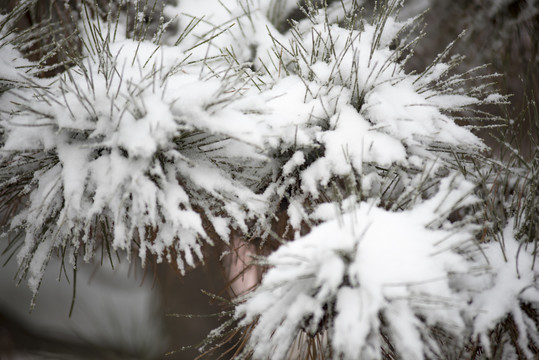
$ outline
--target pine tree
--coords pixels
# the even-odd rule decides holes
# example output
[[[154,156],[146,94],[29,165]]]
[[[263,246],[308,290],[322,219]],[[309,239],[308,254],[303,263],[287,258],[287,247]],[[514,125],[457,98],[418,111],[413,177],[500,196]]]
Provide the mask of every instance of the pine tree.
[[[212,250],[224,258],[232,295],[221,316],[227,318],[199,346],[203,356],[221,355],[241,359],[389,359],[534,358],[539,352],[539,302],[537,256],[539,236],[537,129],[539,116],[533,99],[520,114],[504,117],[490,114],[488,108],[508,106],[510,98],[494,90],[495,75],[484,75],[482,66],[459,73],[462,58],[451,54],[454,41],[421,71],[410,71],[409,64],[422,37],[422,15],[409,19],[400,18],[401,0],[377,2],[373,7],[352,0],[336,1],[234,0],[203,3],[182,0],[175,4],[157,0],[119,1],[80,0],[39,2],[19,0],[0,20],[0,146],[0,219],[3,256],[19,263],[18,282],[26,280],[36,299],[47,263],[54,256],[75,269],[78,263],[117,256],[169,263],[181,273],[202,265]],[[500,156],[494,155],[473,131],[487,127],[501,127]],[[529,121],[530,154],[520,152],[514,122]]]

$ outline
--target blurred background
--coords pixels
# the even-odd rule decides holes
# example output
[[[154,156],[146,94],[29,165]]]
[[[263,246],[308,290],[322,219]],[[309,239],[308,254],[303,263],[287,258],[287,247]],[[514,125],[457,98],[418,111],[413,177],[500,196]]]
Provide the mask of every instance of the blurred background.
[[[125,257],[111,269],[110,264],[83,264],[78,266],[76,277],[76,291],[73,295],[74,279],[72,274],[62,275],[59,280],[61,261],[53,257],[47,268],[34,310],[30,309],[32,295],[25,282],[17,286],[14,279],[17,269],[16,261],[9,261],[0,272],[0,359],[160,359],[194,359],[199,354],[196,348],[175,352],[186,346],[195,345],[202,341],[211,329],[219,325],[216,317],[197,317],[219,312],[223,308],[200,290],[218,294],[225,288],[219,267],[208,264],[190,272],[181,278],[169,264],[152,264],[143,271],[137,257],[130,264]],[[189,318],[182,315],[194,315]]]

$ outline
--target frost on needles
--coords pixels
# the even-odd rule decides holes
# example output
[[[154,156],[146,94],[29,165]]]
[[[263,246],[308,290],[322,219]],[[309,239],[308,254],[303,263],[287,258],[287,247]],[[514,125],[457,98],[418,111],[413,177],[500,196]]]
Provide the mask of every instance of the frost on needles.
[[[20,266],[19,280],[26,278],[35,295],[50,256],[65,256],[74,267],[79,257],[90,262],[101,250],[135,252],[144,261],[149,257],[174,263],[182,272],[204,261],[204,246],[230,242],[234,235],[263,245],[277,240],[281,246],[267,257],[258,257],[256,263],[267,270],[256,290],[235,299],[230,319],[210,334],[200,350],[213,349],[231,332],[242,332],[245,339],[237,353],[238,358],[270,359],[305,358],[312,349],[326,358],[353,359],[405,358],[418,359],[454,356],[475,346],[488,355],[494,328],[511,318],[519,332],[507,351],[532,357],[538,345],[536,240],[519,221],[522,213],[509,206],[499,230],[487,230],[485,187],[494,182],[477,163],[494,164],[483,156],[487,148],[471,129],[494,119],[481,106],[502,103],[508,99],[473,81],[475,69],[463,74],[454,73],[460,58],[449,55],[451,44],[421,74],[406,71],[406,62],[413,57],[420,19],[400,20],[398,1],[380,2],[369,13],[355,1],[315,2],[233,0],[201,5],[197,0],[162,6],[162,2],[78,2],[75,36],[81,52],[68,52],[60,43],[54,51],[67,61],[53,77],[43,77],[44,64],[23,59],[26,48],[39,28],[19,35],[14,20],[25,4],[0,19],[2,58],[17,59],[1,69],[0,214],[8,254],[15,255]],[[141,21],[158,4],[161,11],[154,21]],[[527,208],[524,221],[533,221],[533,212]],[[279,233],[275,231],[275,222],[286,223]],[[488,82],[488,75],[474,79]]]

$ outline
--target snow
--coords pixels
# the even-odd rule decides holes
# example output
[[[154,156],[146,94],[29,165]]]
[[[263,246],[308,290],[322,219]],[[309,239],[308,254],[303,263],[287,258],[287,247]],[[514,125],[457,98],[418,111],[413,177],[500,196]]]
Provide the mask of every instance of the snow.
[[[514,237],[513,228],[515,219],[510,219],[503,232],[503,243],[492,242],[485,247],[484,251],[493,272],[483,280],[482,288],[479,294],[475,296],[472,305],[474,312],[474,334],[480,337],[485,344],[490,344],[487,334],[493,328],[509,314],[513,316],[520,334],[519,339],[522,349],[528,350],[528,338],[523,335],[529,333],[535,336],[539,335],[539,331],[535,328],[533,323],[529,325],[522,320],[527,316],[519,306],[521,301],[536,302],[539,297],[539,289],[534,285],[539,275],[539,271],[535,263],[535,258],[531,244],[520,244]],[[527,356],[533,358],[532,353],[528,351]]]
[[[293,170],[297,168],[299,166],[304,164],[305,160],[304,153],[301,151],[296,151],[292,156],[288,162],[283,166],[283,175],[287,175],[291,174]]]
[[[179,48],[164,45],[157,49],[154,44],[119,37],[109,45],[96,43],[87,47],[86,59],[80,66],[58,76],[41,96],[27,108],[23,106],[12,113],[4,124],[9,131],[3,149],[18,150],[53,151],[61,167],[50,168],[40,175],[38,194],[48,194],[53,183],[56,188],[53,194],[59,201],[54,208],[41,209],[50,199],[32,194],[26,215],[39,212],[26,229],[28,234],[37,233],[53,211],[59,210],[63,220],[41,241],[34,253],[34,235],[28,235],[19,257],[20,262],[29,264],[29,275],[32,288],[36,293],[43,269],[51,249],[67,243],[77,250],[81,239],[73,238],[72,233],[82,233],[86,243],[84,259],[92,259],[95,240],[88,236],[96,217],[106,216],[113,225],[113,249],[130,250],[133,246],[133,239],[141,235],[138,252],[142,259],[153,253],[160,262],[166,251],[173,247],[178,253],[178,263],[194,266],[197,260],[202,260],[201,245],[203,238],[212,243],[202,226],[202,216],[207,216],[225,242],[229,239],[229,227],[238,227],[247,232],[245,222],[250,218],[261,215],[262,197],[240,181],[234,181],[239,167],[262,164],[267,160],[256,148],[262,146],[264,141],[250,115],[256,102],[233,102],[242,95],[235,89],[244,81],[241,74],[213,75],[198,63],[178,65],[178,61],[190,56]],[[143,238],[152,229],[156,238],[149,242]],[[231,199],[239,205],[223,206],[223,199]],[[44,120],[34,114],[43,114],[48,124],[36,128]],[[220,165],[223,155],[228,155],[227,165]],[[99,52],[97,46],[106,46],[106,50]],[[193,210],[193,206],[199,208],[205,215]],[[98,26],[92,19],[87,24]],[[231,210],[223,216],[223,209]],[[229,67],[223,60],[222,67]]]
[[[462,343],[471,335],[488,344],[488,333],[511,314],[519,331],[519,343],[525,350],[529,336],[539,335],[518,303],[538,303],[537,274],[532,246],[517,239],[513,219],[504,225],[503,241],[476,242],[484,224],[476,209],[481,208],[476,179],[459,171],[454,154],[465,154],[461,159],[477,158],[485,146],[471,131],[457,124],[451,114],[506,101],[503,95],[461,91],[459,74],[448,78],[451,67],[442,60],[421,74],[407,73],[392,42],[413,24],[390,16],[360,20],[353,28],[343,25],[352,1],[335,2],[326,9],[310,9],[311,15],[286,28],[286,15],[299,6],[293,1],[232,0],[205,2],[190,0],[164,7],[164,16],[177,20],[178,32],[159,43],[128,38],[122,23],[117,35],[94,39],[89,29],[99,22],[82,16],[83,61],[51,79],[40,79],[22,69],[33,64],[23,58],[9,34],[0,48],[0,80],[8,86],[0,95],[1,164],[7,171],[0,179],[0,196],[19,179],[25,183],[16,195],[20,201],[6,231],[25,235],[16,258],[33,294],[37,294],[47,264],[57,250],[65,250],[73,267],[78,256],[90,262],[106,236],[95,224],[99,222],[113,234],[110,244],[113,250],[138,253],[143,266],[148,257],[176,263],[181,274],[204,261],[202,247],[222,241],[230,245],[244,242],[243,257],[257,254],[251,238],[270,239],[272,221],[285,213],[295,239],[284,244],[265,259],[270,268],[252,293],[238,290],[234,317],[243,327],[253,323],[245,352],[252,351],[254,359],[283,359],[301,333],[326,337],[333,354],[341,359],[380,358],[383,344],[389,339],[404,359],[422,359],[435,352],[426,327],[436,325]],[[251,288],[258,280],[259,272],[253,271],[244,280]],[[231,274],[240,274],[244,265],[231,260]]]
[[[464,329],[465,322],[459,311],[467,306],[467,299],[451,286],[452,275],[469,273],[472,264],[456,250],[470,239],[470,234],[461,233],[455,235],[446,230],[429,228],[428,224],[440,216],[439,199],[459,199],[470,189],[466,186],[450,188],[450,178],[441,182],[439,194],[419,205],[403,212],[386,211],[368,202],[357,203],[353,211],[341,214],[313,228],[309,234],[284,245],[267,258],[272,267],[264,277],[260,286],[236,310],[236,315],[245,324],[258,319],[250,338],[255,358],[263,358],[271,353],[271,359],[280,359],[286,352],[305,318],[309,319],[307,328],[318,327],[319,309],[335,307],[334,321],[328,325],[333,352],[348,360],[363,356],[379,356],[371,340],[380,330],[379,315],[387,315],[390,326],[397,330],[397,336],[419,338],[416,328],[420,317],[431,324],[451,328]],[[416,341],[410,342],[398,339],[399,353],[410,354],[410,358],[422,358],[423,350]],[[429,305],[430,299],[444,300],[438,305]],[[327,220],[329,211],[324,211]]]

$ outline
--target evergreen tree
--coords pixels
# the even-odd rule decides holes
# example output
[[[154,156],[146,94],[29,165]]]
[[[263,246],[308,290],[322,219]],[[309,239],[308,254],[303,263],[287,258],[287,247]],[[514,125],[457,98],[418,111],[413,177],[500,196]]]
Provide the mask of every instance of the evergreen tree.
[[[78,262],[113,256],[168,262],[181,273],[202,264],[212,250],[224,257],[232,295],[221,324],[198,347],[205,357],[218,353],[240,359],[388,359],[535,358],[539,352],[539,300],[537,254],[539,235],[537,129],[539,118],[534,100],[517,116],[490,115],[489,107],[509,105],[509,97],[498,93],[491,84],[496,75],[484,75],[482,67],[456,71],[463,58],[451,54],[454,41],[420,72],[409,70],[421,37],[422,15],[406,20],[399,16],[403,4],[396,0],[363,5],[355,0],[332,1],[240,0],[197,2],[71,0],[42,2],[18,1],[0,19],[0,170],[0,219],[3,256],[18,262],[17,282],[26,280],[36,299],[47,263],[55,256],[76,270]],[[500,156],[494,155],[473,131],[486,127],[501,127]],[[510,125],[528,121],[530,152],[525,155],[516,144],[523,135]]]

